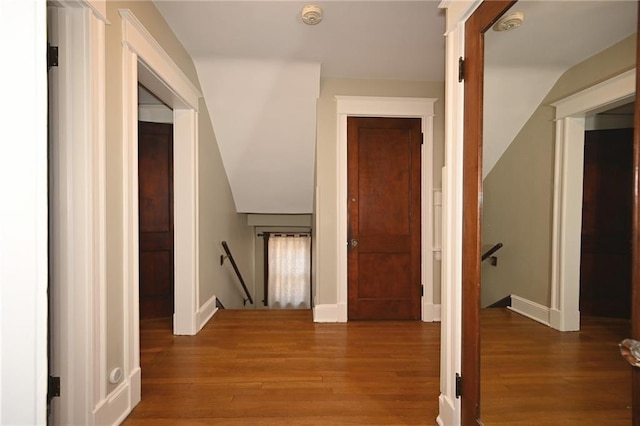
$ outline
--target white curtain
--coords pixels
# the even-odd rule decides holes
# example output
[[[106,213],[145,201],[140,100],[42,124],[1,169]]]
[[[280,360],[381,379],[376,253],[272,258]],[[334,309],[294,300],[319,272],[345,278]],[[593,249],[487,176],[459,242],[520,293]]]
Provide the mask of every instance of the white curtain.
[[[294,236],[274,236],[269,236],[268,245],[268,304],[270,308],[305,309],[310,308],[310,289],[311,237],[306,235]]]

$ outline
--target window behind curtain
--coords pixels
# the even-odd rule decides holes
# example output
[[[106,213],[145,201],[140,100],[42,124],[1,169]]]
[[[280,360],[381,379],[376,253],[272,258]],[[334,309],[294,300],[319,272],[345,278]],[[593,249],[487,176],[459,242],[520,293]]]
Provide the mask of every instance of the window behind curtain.
[[[307,235],[285,235],[271,234],[268,240],[268,308],[309,309],[311,305],[310,298],[311,237]]]

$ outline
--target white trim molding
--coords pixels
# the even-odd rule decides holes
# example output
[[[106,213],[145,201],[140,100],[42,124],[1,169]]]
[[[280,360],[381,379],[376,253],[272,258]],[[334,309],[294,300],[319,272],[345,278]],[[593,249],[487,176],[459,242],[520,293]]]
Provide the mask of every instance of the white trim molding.
[[[548,307],[518,296],[511,294],[511,305],[507,308],[519,314],[527,317],[545,325],[549,326],[550,310]]]
[[[172,59],[147,30],[131,11],[127,9],[119,9],[119,13],[122,19],[123,44],[138,58],[145,69],[140,72],[148,71],[155,74],[154,78],[150,78],[145,86],[155,95],[171,107],[177,104],[182,104],[190,109],[198,110],[199,99],[203,96],[200,92]]]
[[[215,314],[218,310],[216,303],[217,299],[215,295],[214,295],[201,306],[197,313],[197,330],[200,331],[208,322]]]
[[[556,140],[554,172],[554,185],[552,239],[552,267],[551,300],[549,324],[555,329],[562,331],[572,331],[579,330],[580,324],[579,299],[581,226],[582,220],[582,200],[585,114],[630,101],[635,94],[635,68],[552,104],[556,109]]]
[[[139,306],[138,273],[139,269],[138,202],[138,124],[138,81],[173,109],[174,138],[174,267],[175,297],[174,334],[193,335],[197,333],[199,277],[198,268],[199,241],[198,236],[198,110],[201,94],[181,70],[144,27],[131,11],[121,8],[118,13],[122,19],[123,91],[122,95],[123,105],[123,240],[124,341],[125,361],[123,369],[130,382],[128,411],[140,401]]]
[[[337,129],[338,189],[337,193],[338,217],[338,233],[336,250],[337,262],[337,320],[342,323],[347,321],[347,189],[347,116],[368,117],[411,117],[420,118],[424,137],[421,156],[421,209],[422,213],[421,258],[422,265],[421,276],[424,287],[424,295],[422,299],[422,321],[434,321],[433,317],[427,317],[428,306],[433,305],[433,156],[433,122],[435,98],[372,97],[364,96],[336,96],[337,106]]]
[[[313,307],[313,316],[314,322],[319,323],[342,322],[347,322],[338,320],[340,310],[337,304],[321,304]]]
[[[53,373],[65,378],[61,381],[61,398],[53,401],[52,422],[63,424],[94,424],[98,410],[105,404],[107,385],[106,361],[107,357],[106,229],[105,78],[105,19],[89,1],[62,1],[49,8],[50,41],[59,47],[60,55],[59,66],[50,70],[51,101],[53,106],[50,110],[51,142],[50,166],[51,170],[51,269],[53,322],[52,357]]]
[[[435,304],[432,303],[428,304],[423,304],[423,318],[428,318],[428,320],[422,320],[425,322],[437,322],[441,321],[441,304]]]

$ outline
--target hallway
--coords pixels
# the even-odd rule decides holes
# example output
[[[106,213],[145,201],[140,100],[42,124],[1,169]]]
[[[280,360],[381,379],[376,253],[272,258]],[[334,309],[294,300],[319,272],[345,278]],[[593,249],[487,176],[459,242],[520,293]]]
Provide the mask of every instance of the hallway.
[[[142,401],[127,418],[124,425],[285,425],[435,425],[439,389],[440,323],[404,322],[393,321],[314,324],[310,310],[255,311],[221,310],[197,336],[171,336],[169,320],[154,320],[141,323]]]

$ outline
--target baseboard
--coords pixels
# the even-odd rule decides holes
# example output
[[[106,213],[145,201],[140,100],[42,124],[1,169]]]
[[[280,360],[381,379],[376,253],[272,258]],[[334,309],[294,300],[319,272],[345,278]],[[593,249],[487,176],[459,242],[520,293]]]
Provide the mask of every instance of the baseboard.
[[[508,309],[548,326],[550,325],[550,308],[547,307],[515,295],[511,295],[512,304]]]
[[[94,424],[99,425],[120,425],[140,401],[141,393],[141,370],[138,368],[130,375],[128,380],[123,382],[102,401],[96,407],[93,413]]]
[[[314,322],[318,323],[347,322],[347,306],[342,304],[320,304],[313,307],[313,318]],[[430,304],[423,306],[424,311],[422,317],[422,322],[437,322],[441,321],[441,304]]]
[[[425,304],[423,305],[422,322],[441,322],[441,304]]]
[[[566,312],[565,310],[564,312],[556,309],[550,309],[550,326],[555,329],[561,331],[579,331],[580,327],[580,311]]]
[[[319,323],[323,323],[338,322],[338,304],[322,304],[314,306],[313,311],[313,318],[314,322]]]
[[[439,400],[439,413],[436,419],[436,423],[441,426],[455,426],[460,425],[460,415],[456,410],[456,406],[455,402],[451,401],[446,395],[440,393]]]
[[[337,306],[337,322],[347,322],[348,320],[348,307],[346,303],[342,304],[338,303]]]
[[[216,296],[214,295],[201,306],[196,313],[196,317],[197,333],[204,327],[217,311],[218,309],[216,306]]]

